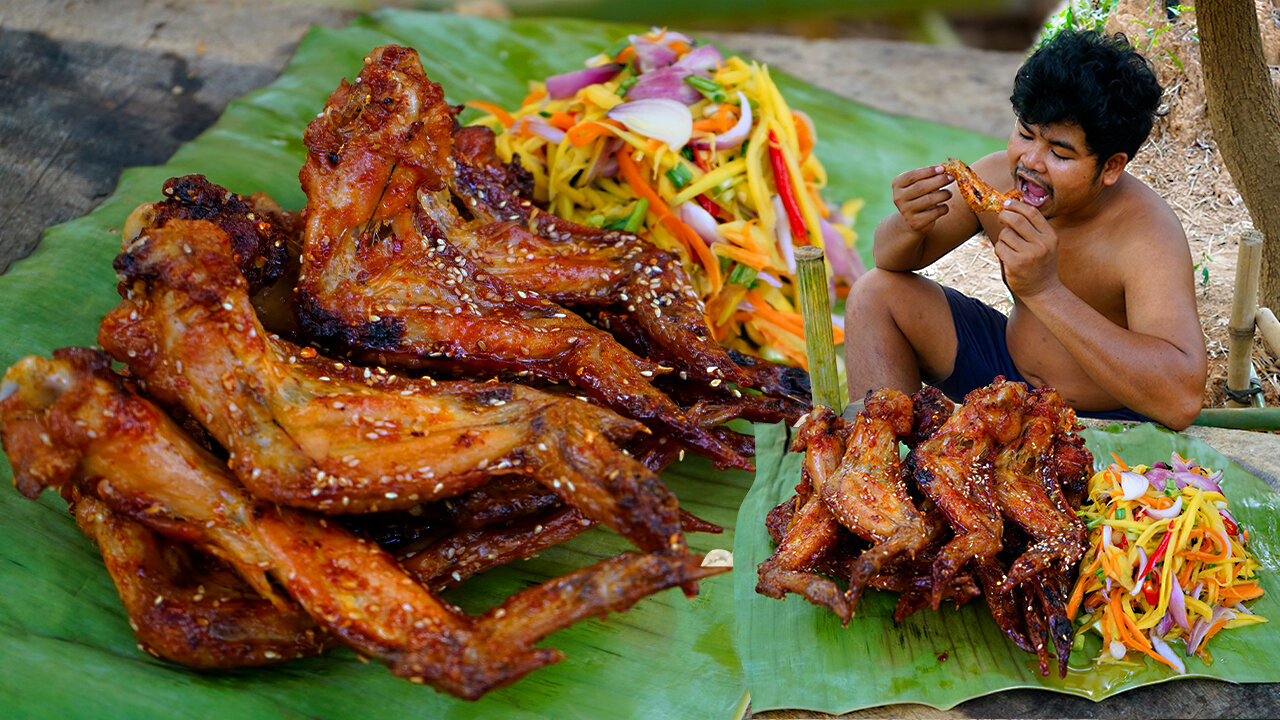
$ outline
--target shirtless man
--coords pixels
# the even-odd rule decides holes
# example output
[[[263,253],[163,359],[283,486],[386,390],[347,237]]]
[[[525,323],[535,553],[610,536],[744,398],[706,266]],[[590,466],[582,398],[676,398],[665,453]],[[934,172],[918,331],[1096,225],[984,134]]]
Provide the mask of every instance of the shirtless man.
[[[1031,56],[1018,72],[1011,99],[1017,118],[1006,152],[989,155],[971,165],[976,174],[1002,193],[1017,187],[1025,200],[1006,202],[1002,211],[975,213],[967,206],[941,166],[903,172],[891,184],[896,211],[876,227],[873,250],[876,267],[856,282],[847,302],[845,347],[851,400],[862,400],[868,390],[886,386],[911,393],[924,381],[937,386],[955,401],[999,375],[1037,387],[1052,386],[1083,416],[1156,421],[1176,430],[1189,426],[1200,410],[1207,369],[1206,348],[1196,309],[1192,259],[1182,227],[1166,203],[1124,168],[1150,133],[1162,89],[1145,61],[1120,37],[1062,31]],[[1014,306],[1009,316],[914,273],[942,257],[981,231],[991,238]]]

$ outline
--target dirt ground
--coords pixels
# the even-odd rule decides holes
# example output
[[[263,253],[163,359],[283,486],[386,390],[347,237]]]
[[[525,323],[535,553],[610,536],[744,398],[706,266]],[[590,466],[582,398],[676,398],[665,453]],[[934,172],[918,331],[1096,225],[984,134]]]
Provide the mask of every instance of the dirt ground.
[[[1108,32],[1123,31],[1152,61],[1165,89],[1165,115],[1157,121],[1151,138],[1129,166],[1129,171],[1159,192],[1177,213],[1187,234],[1196,271],[1197,300],[1209,357],[1209,375],[1204,398],[1205,407],[1223,407],[1226,400],[1225,388],[1229,325],[1236,273],[1237,243],[1242,234],[1254,229],[1248,213],[1214,143],[1207,113],[1192,11],[1153,38],[1152,17],[1144,0],[1122,0],[1108,22]],[[970,242],[927,271],[927,275],[1007,311],[1012,303],[999,277],[997,260],[986,237]],[[1253,360],[1268,406],[1280,405],[1280,362],[1255,334]],[[1271,64],[1273,77],[1280,78],[1280,12],[1269,0],[1258,0],[1266,61]]]

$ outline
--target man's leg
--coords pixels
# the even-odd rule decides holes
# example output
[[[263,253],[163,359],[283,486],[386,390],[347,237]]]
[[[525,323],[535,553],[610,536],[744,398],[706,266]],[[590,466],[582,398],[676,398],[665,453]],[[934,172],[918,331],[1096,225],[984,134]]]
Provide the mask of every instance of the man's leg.
[[[888,387],[910,394],[920,389],[922,380],[941,380],[952,374],[957,348],[957,338],[948,301],[940,285],[916,274],[887,271],[872,268],[855,282],[847,299],[845,333],[846,370],[851,401],[861,402],[868,391]]]

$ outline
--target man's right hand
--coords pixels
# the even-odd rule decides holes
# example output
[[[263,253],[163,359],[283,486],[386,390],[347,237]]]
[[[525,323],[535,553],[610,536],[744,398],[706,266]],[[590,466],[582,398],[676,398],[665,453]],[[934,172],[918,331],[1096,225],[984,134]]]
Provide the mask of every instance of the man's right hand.
[[[899,213],[909,228],[921,238],[931,231],[938,220],[948,212],[947,202],[952,196],[950,190],[943,189],[954,180],[941,166],[932,166],[908,171],[897,176],[891,184],[893,201]]]

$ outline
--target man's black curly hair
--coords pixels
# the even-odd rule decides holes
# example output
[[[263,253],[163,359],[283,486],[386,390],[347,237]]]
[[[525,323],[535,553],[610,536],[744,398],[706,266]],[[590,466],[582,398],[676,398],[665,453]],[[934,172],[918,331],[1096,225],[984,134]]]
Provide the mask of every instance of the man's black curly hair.
[[[1122,34],[1109,36],[1093,31],[1062,30],[1048,40],[1028,58],[1016,75],[1011,101],[1018,119],[1028,125],[1074,123],[1081,127],[1090,150],[1098,157],[1099,166],[1117,152],[1124,153],[1132,160],[1150,132],[1158,112],[1162,89],[1147,60],[1133,48]]]

